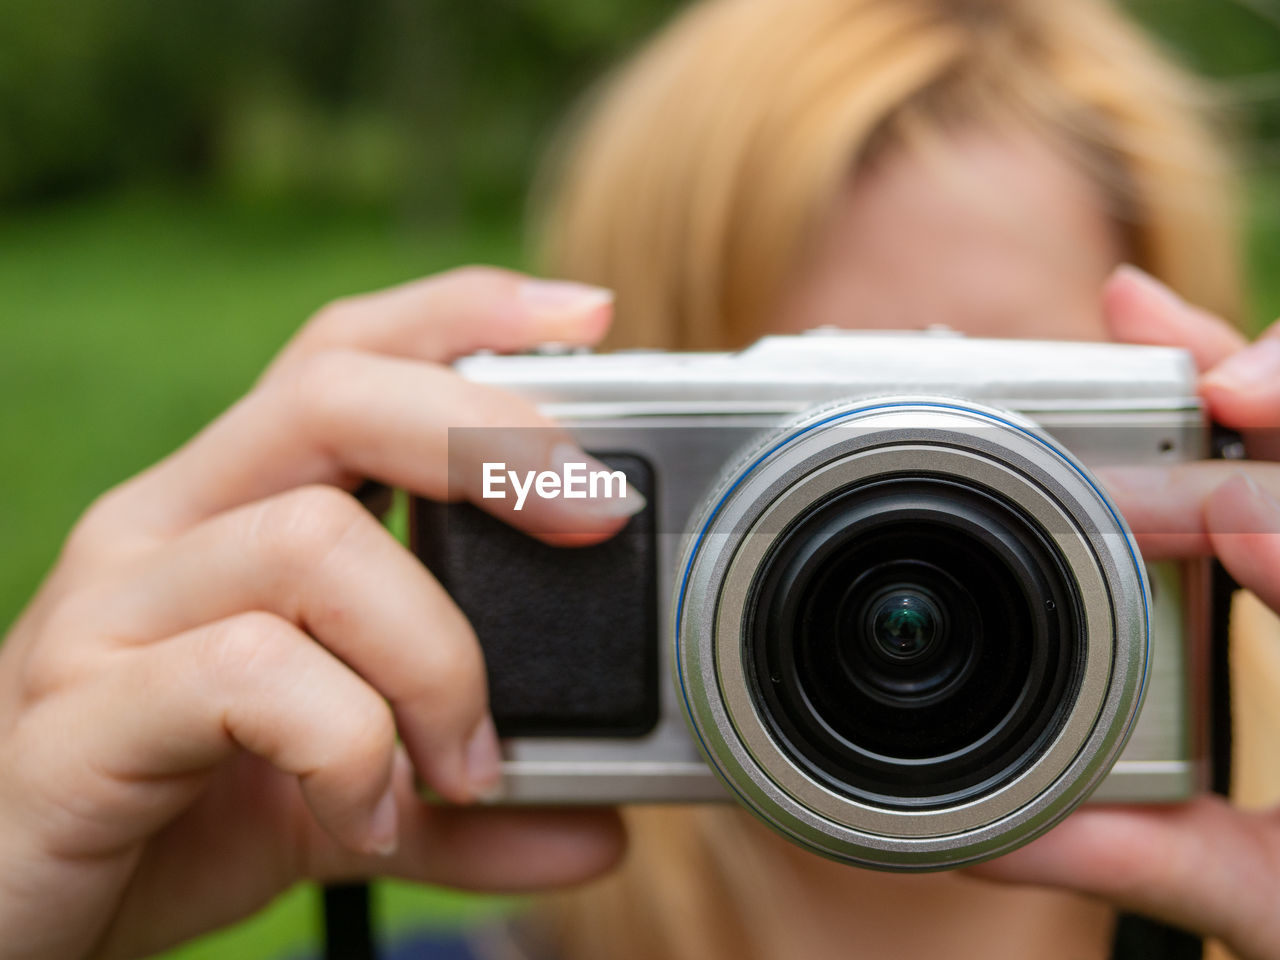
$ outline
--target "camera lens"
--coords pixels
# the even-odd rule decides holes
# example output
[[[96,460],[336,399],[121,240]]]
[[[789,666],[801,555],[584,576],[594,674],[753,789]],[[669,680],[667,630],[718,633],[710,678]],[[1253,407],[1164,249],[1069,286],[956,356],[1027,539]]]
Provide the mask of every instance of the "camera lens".
[[[747,658],[754,666],[753,695],[776,738],[795,760],[830,787],[878,805],[913,807],[953,804],[984,793],[1017,776],[1057,732],[1077,684],[1083,643],[1073,582],[1051,540],[1015,505],[956,477],[918,476],[875,480],[844,491],[808,509],[780,534],[757,572],[748,603]]]
[[[672,631],[675,677],[692,730],[711,767],[738,801],[790,840],[835,859],[866,866],[908,871],[960,866],[998,855],[1041,835],[1086,799],[1111,771],[1134,727],[1147,675],[1152,615],[1141,559],[1127,527],[1095,478],[1051,436],[1018,414],[957,398],[913,396],[855,398],[821,405],[753,440],[705,497],[682,558]]]
[[[928,654],[941,628],[941,614],[935,604],[921,591],[904,587],[877,598],[869,607],[867,634],[873,641],[880,653],[894,660],[916,660]]]

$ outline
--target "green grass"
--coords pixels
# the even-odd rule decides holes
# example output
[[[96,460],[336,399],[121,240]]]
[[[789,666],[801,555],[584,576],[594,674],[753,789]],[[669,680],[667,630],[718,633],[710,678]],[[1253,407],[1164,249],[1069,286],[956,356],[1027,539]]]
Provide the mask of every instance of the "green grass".
[[[321,920],[319,891],[310,886],[299,886],[280,897],[267,909],[237,926],[203,937],[162,955],[163,960],[225,960],[228,956],[240,960],[286,960],[308,953],[319,956]],[[404,883],[382,881],[374,885],[373,913],[378,936],[384,939],[406,931],[427,928],[451,929],[510,909],[509,902],[498,898],[482,898],[439,889],[418,887]]]

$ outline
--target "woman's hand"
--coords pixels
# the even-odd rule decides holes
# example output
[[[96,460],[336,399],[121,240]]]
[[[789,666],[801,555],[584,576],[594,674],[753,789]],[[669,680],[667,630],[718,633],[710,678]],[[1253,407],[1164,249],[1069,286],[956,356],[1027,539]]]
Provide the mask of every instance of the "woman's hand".
[[[431,576],[347,492],[369,477],[433,498],[478,494],[479,459],[503,459],[516,469],[546,469],[566,436],[513,395],[465,382],[442,364],[480,348],[514,352],[547,341],[591,345],[607,328],[612,305],[607,291],[471,268],[331,305],[307,323],[250,393],[181,450],[97,501],[73,531],[53,571],[0,650],[0,959],[139,955],[244,916],[299,879],[389,875],[471,888],[522,889],[578,881],[608,867],[620,855],[621,831],[612,812],[508,811],[426,806],[414,795],[413,772],[444,798],[463,804],[495,788],[499,749],[488,712],[482,656],[466,620]],[[503,501],[477,500],[512,523],[581,544],[605,539],[626,522],[616,502],[541,500],[517,515]],[[448,458],[448,429],[463,426],[537,427],[529,430],[475,432],[486,440]]]
[[[991,879],[1058,886],[1100,896],[1121,906],[1223,940],[1243,960],[1274,960],[1280,956],[1280,809],[1247,812],[1234,809],[1218,796],[1205,796],[1184,804],[1159,807],[1084,807],[1040,840],[970,872]],[[1264,462],[1202,462],[1171,467],[1099,471],[1150,560],[1215,554],[1236,580],[1278,612],[1280,605],[1280,465]],[[1147,275],[1123,267],[1107,285],[1103,303],[1113,336],[1122,341],[1187,347],[1202,371],[1201,392],[1214,421],[1242,432],[1250,459],[1280,460],[1280,322],[1251,345],[1225,323],[1186,304]]]

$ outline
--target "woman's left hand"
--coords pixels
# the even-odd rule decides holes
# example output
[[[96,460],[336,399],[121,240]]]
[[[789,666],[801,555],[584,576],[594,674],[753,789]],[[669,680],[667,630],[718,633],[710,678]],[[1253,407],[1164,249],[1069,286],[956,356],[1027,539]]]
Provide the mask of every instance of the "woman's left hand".
[[[1135,533],[1147,560],[1215,555],[1240,584],[1280,613],[1280,464],[1265,461],[1280,460],[1280,321],[1251,345],[1226,323],[1184,302],[1154,279],[1132,268],[1120,268],[1104,289],[1104,312],[1113,337],[1120,341],[1183,347],[1191,351],[1201,372],[1200,391],[1214,421],[1242,432],[1251,463],[1222,461],[1098,471]],[[1085,806],[1041,839],[1008,855],[970,869],[969,873],[993,880],[1061,887],[1101,897],[1119,906],[1221,940],[1243,960],[1280,959],[1280,806],[1266,811],[1239,811],[1218,796],[1206,795],[1186,803],[1161,806]]]

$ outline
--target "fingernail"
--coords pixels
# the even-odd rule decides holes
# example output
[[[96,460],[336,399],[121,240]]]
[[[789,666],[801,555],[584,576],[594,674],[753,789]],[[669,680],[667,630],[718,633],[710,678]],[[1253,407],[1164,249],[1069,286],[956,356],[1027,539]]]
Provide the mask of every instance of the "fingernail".
[[[1235,390],[1245,390],[1274,385],[1280,378],[1280,340],[1266,338],[1230,356],[1215,367],[1202,378],[1202,383],[1209,383]]]
[[[367,852],[383,856],[390,856],[396,852],[399,843],[397,802],[393,783],[387,789],[376,806],[370,820],[369,831],[365,846]]]
[[[1124,277],[1140,288],[1150,297],[1170,307],[1184,308],[1187,302],[1167,285],[1144,270],[1132,264],[1122,264],[1113,273],[1114,278]]]
[[[501,791],[501,754],[495,727],[491,717],[486,715],[469,738],[465,748],[466,771],[469,788],[473,797],[480,800],[491,800]]]
[[[637,490],[623,471],[611,468],[571,443],[559,443],[551,451],[552,468],[567,477],[566,468],[572,466],[581,478],[580,495],[576,486],[573,497],[566,490],[565,499],[582,499],[585,508],[598,515],[612,517],[628,517],[640,513],[646,506],[646,498]]]
[[[619,498],[601,499],[593,501],[593,508],[603,515],[613,517],[628,517],[635,516],[645,509],[647,502],[646,498],[628,482],[625,495]]]
[[[519,294],[524,303],[537,315],[559,315],[569,313],[586,313],[612,303],[615,294],[609,289],[566,281],[531,279],[520,284]]]

